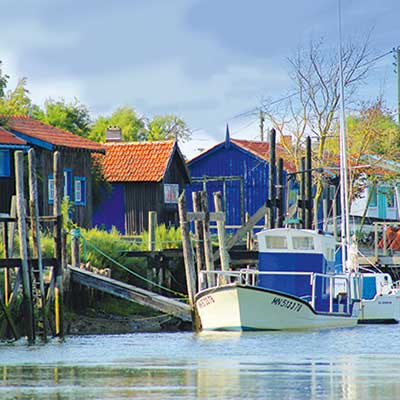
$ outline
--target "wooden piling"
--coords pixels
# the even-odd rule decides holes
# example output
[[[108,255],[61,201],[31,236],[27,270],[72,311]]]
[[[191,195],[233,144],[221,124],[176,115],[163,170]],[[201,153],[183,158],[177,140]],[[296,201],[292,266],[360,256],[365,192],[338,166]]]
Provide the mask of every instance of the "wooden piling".
[[[300,193],[300,201],[301,219],[302,223],[301,224],[303,229],[307,228],[306,223],[306,186],[305,167],[306,163],[305,161],[305,157],[302,157],[301,162],[301,172]]]
[[[8,306],[10,293],[10,292],[9,269],[7,267],[4,271],[4,300],[5,306]],[[3,244],[4,258],[9,258],[8,245],[8,226],[7,222],[3,222],[3,238],[2,236]]]
[[[71,230],[71,264],[73,267],[80,268],[80,232],[79,228],[74,228],[76,229]]]
[[[188,293],[189,303],[194,308],[194,297],[196,293],[196,276],[193,251],[190,237],[189,222],[187,218],[187,213],[186,198],[184,192],[180,196],[178,202],[178,207],[182,237],[182,246],[184,261],[186,281]]]
[[[63,267],[62,262],[63,258],[62,231],[63,221],[62,223],[61,207],[63,195],[63,178],[60,154],[57,150],[53,156],[53,167],[54,189],[53,216],[56,217],[56,221],[54,229],[55,247],[55,257],[57,261],[54,276],[55,284],[54,288],[55,312],[55,334],[60,337],[64,336],[63,322],[64,308],[63,281]]]
[[[42,329],[42,338],[46,339],[47,335],[46,328],[45,303],[44,273],[44,269],[42,260],[41,239],[40,235],[39,212],[36,167],[36,157],[34,149],[30,149],[28,153],[29,173],[29,198],[32,236],[33,248],[33,255],[38,261],[38,274],[34,278],[35,280],[31,284],[35,284],[36,279],[39,279],[38,288],[40,292],[36,294],[38,297],[38,307],[41,319]]]
[[[225,233],[226,235],[225,225],[225,221],[221,219],[217,219],[217,228],[219,248],[220,255],[221,271],[228,271],[230,262],[229,255],[226,246],[226,240]],[[215,212],[223,212],[222,203],[222,199],[221,192],[217,192],[213,194],[214,200]]]
[[[212,243],[209,222],[210,222],[210,218],[208,206],[207,192],[202,191],[200,195],[202,212],[204,213],[203,230],[204,243],[205,263],[206,271],[210,272],[214,270],[214,260],[212,248]],[[207,277],[207,281],[210,286],[215,286],[215,276],[210,273]]]
[[[269,166],[269,175],[268,198],[269,210],[268,217],[269,217],[268,228],[275,228],[275,217],[276,195],[276,161],[276,132],[273,127],[270,131],[270,136],[269,143],[270,147]]]
[[[276,227],[280,228],[283,226],[284,212],[284,187],[283,164],[283,159],[279,157],[278,161],[277,176],[277,185],[276,196],[277,200],[276,209]]]
[[[199,276],[202,269],[205,269],[205,264],[204,241],[204,237],[203,224],[201,220],[195,220],[194,223],[195,247],[197,276]],[[193,192],[192,194],[193,212],[201,212],[201,201],[200,192]]]
[[[306,222],[306,229],[311,229],[312,227],[313,202],[312,195],[312,164],[311,143],[311,139],[308,135],[306,143],[306,201],[306,212],[305,216]]]
[[[22,279],[24,299],[24,330],[29,341],[33,341],[35,338],[34,324],[35,326],[32,302],[32,298],[31,283],[29,271],[28,257],[27,229],[25,208],[24,187],[24,168],[23,151],[16,151],[15,156],[16,193],[16,202],[18,222],[18,230],[19,234],[21,266],[22,274]]]

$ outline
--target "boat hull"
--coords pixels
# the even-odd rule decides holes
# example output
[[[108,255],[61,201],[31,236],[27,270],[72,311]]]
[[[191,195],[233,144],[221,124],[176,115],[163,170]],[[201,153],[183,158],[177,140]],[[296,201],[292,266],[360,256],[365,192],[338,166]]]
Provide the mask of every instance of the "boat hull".
[[[360,324],[377,323],[398,323],[400,319],[400,292],[395,294],[379,295],[371,300],[367,300],[363,299],[359,321]]]
[[[254,330],[286,330],[327,328],[356,326],[360,307],[357,301],[353,307],[353,315],[340,314],[316,313],[307,302],[293,296],[267,289],[251,286],[232,284],[204,290],[197,295],[195,300],[196,308],[200,318],[203,330],[243,331]]]

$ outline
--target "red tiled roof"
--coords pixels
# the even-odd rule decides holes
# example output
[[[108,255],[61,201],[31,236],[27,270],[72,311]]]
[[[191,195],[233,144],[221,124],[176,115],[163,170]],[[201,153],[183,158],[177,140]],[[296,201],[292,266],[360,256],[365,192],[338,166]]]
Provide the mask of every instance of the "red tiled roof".
[[[15,145],[26,145],[27,143],[26,141],[17,137],[3,128],[0,127],[0,144]]]
[[[270,151],[270,145],[268,142],[260,141],[254,141],[238,139],[231,139],[231,142],[266,160],[269,161]],[[292,161],[288,159],[289,153],[280,145],[276,143],[276,159],[281,158],[284,160],[284,169],[288,171],[292,172],[296,171],[296,167]]]
[[[102,155],[105,178],[110,182],[139,182],[148,181],[157,182],[162,180],[173,152],[175,143],[174,141],[158,141],[154,142],[115,143],[105,143],[106,153],[104,157]]]
[[[34,119],[32,117],[20,116],[14,116],[9,119],[7,123],[9,128],[10,129],[30,137],[58,146],[83,149],[98,152],[103,152],[105,147],[101,144],[74,134],[64,130],[57,128]]]

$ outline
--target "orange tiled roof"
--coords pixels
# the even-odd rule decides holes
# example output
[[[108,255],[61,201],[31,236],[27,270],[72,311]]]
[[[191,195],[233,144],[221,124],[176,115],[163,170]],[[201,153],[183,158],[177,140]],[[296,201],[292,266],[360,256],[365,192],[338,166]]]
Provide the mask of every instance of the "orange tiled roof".
[[[27,143],[26,141],[17,137],[3,128],[0,127],[0,144],[15,145],[26,145]]]
[[[175,145],[175,141],[158,141],[154,142],[115,143],[105,143],[106,153],[104,157],[102,155],[105,178],[110,182],[139,182],[148,181],[157,182],[162,180],[167,168],[170,159],[173,153]]]
[[[259,157],[263,158],[267,161],[269,161],[269,154],[270,146],[268,142],[260,141],[256,141],[237,139],[231,139],[231,142],[245,149]],[[295,165],[288,159],[289,153],[280,145],[276,143],[276,158],[283,158],[284,162],[284,168],[289,171],[294,172],[296,169]]]
[[[38,139],[56,146],[84,149],[97,152],[103,152],[105,147],[101,144],[74,134],[64,130],[57,128],[34,119],[32,117],[22,116],[14,116],[9,119],[7,123],[9,128],[10,129],[30,137]]]

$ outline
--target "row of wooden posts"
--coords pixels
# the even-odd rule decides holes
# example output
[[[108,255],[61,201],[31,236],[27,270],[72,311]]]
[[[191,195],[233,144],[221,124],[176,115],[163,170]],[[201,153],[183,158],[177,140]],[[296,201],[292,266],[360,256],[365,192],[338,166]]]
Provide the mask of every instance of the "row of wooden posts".
[[[4,258],[0,260],[0,268],[4,268],[4,294],[0,293],[0,310],[4,316],[1,326],[0,337],[7,336],[7,330],[16,339],[25,335],[29,341],[34,341],[37,336],[46,339],[49,334],[62,337],[64,333],[63,284],[63,272],[67,263],[66,234],[63,229],[61,206],[63,194],[63,174],[61,166],[60,154],[56,151],[53,159],[54,187],[53,216],[39,216],[38,183],[35,149],[29,149],[28,154],[28,168],[29,198],[25,199],[24,156],[23,151],[15,151],[15,157],[16,195],[13,199],[9,216],[0,217],[0,223],[2,224],[3,238]],[[54,256],[50,258],[43,258],[41,247],[41,226],[50,222],[53,226],[54,248]],[[13,316],[22,287],[22,327],[18,329]],[[18,227],[19,249],[19,257],[13,257],[15,229],[16,223]],[[51,266],[49,282],[45,284],[47,268]],[[29,249],[29,236],[31,236],[33,247],[33,255]],[[11,280],[11,270],[15,271],[15,277]]]

